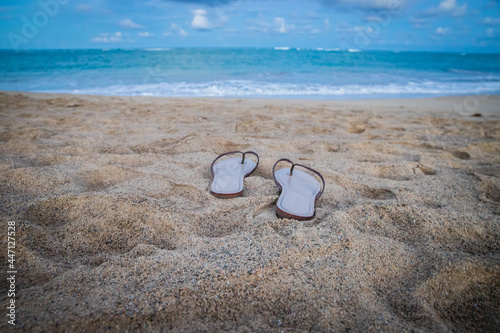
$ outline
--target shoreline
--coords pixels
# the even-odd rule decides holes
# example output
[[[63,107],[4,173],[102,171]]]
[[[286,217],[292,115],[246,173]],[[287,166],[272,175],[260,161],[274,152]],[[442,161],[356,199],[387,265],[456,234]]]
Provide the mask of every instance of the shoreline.
[[[154,100],[179,101],[211,101],[230,102],[241,101],[261,103],[267,102],[287,105],[290,103],[297,104],[318,105],[322,104],[327,105],[340,105],[344,104],[351,105],[368,106],[368,105],[393,107],[398,106],[410,106],[417,111],[444,111],[448,113],[452,112],[460,116],[464,116],[478,112],[483,112],[488,115],[500,115],[500,109],[498,102],[500,99],[500,94],[496,95],[476,95],[478,94],[440,96],[434,97],[408,97],[360,99],[328,99],[272,98],[234,97],[175,97],[153,96],[134,96],[112,95],[77,94],[65,93],[47,93],[0,90],[0,94],[11,95],[19,94],[42,99],[49,99],[54,97],[95,98],[137,99],[138,101],[150,99]],[[418,102],[430,102],[423,105]]]
[[[16,292],[17,328],[26,331],[255,331],[462,331],[498,331],[500,301],[500,96],[370,100],[298,100],[140,97],[0,92],[0,219],[16,224]],[[277,218],[275,208],[279,193],[271,173],[274,163],[282,156],[320,171],[327,183],[323,195],[316,203],[316,218],[306,222]],[[232,199],[218,199],[210,194],[210,164],[219,154],[237,150],[258,152],[261,161],[256,171],[244,180],[243,196]],[[478,106],[456,112],[455,104]],[[0,322],[0,331],[9,328],[6,320]],[[7,248],[6,237],[1,237],[0,244]]]

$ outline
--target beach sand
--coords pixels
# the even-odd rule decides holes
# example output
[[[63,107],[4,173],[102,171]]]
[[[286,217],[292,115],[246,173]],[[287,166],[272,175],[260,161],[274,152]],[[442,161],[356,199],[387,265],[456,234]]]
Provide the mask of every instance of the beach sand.
[[[2,92],[0,96],[0,203],[2,224],[1,249],[6,253],[7,221],[16,221],[16,282],[17,330],[37,332],[166,331],[189,332],[238,331],[242,332],[355,331],[489,332],[500,331],[500,96],[449,97],[445,98],[344,101],[113,97]],[[306,222],[276,218],[274,207],[279,194],[271,173],[274,162],[283,156],[321,171],[326,181],[325,193],[316,203],[316,218]],[[255,150],[262,162],[251,177],[246,178],[243,197],[221,200],[210,195],[210,164],[219,154],[235,150]],[[6,288],[2,286],[0,331],[6,332]],[[6,279],[7,257],[1,257],[2,281]]]

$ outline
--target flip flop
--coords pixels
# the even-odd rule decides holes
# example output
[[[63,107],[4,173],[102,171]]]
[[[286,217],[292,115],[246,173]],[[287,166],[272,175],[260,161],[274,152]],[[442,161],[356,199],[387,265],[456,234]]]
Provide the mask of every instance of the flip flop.
[[[223,198],[234,198],[242,195],[244,184],[243,179],[253,173],[259,164],[259,157],[255,152],[249,151],[245,152],[237,151],[232,152],[224,153],[216,158],[212,163],[210,170],[213,178],[210,193],[216,197]],[[238,153],[243,154],[242,158],[234,158],[221,161],[216,163],[217,160],[224,156]],[[245,158],[247,154],[254,154],[257,158],[257,162]]]
[[[303,165],[294,163],[288,159],[279,159],[273,167],[273,174],[275,182],[281,192],[276,205],[276,212],[279,217],[285,218],[289,218],[303,221],[313,219],[315,215],[315,201],[321,197],[325,187],[325,182],[321,174],[315,170]],[[323,185],[322,187],[316,178],[307,173],[300,170],[293,170],[297,165],[317,174],[321,179]],[[275,171],[276,166],[283,160],[292,164],[291,168],[283,168]]]

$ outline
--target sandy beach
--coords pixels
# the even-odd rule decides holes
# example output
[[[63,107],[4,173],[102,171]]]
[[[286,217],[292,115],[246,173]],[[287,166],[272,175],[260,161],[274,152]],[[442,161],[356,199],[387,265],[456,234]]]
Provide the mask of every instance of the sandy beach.
[[[3,228],[0,246],[7,253],[7,220],[16,222],[17,331],[40,332],[167,331],[184,332],[366,332],[491,332],[500,330],[500,96],[483,96],[349,101],[117,97],[0,92],[0,211]],[[306,222],[277,218],[274,209],[279,193],[272,176],[273,163],[283,156],[322,172],[326,182],[325,194],[316,202],[316,218]],[[210,195],[210,164],[219,154],[235,150],[253,150],[260,155],[260,166],[246,181],[242,198],[218,199]],[[5,318],[6,288],[1,287],[2,333],[12,329]],[[6,280],[7,258],[1,257],[2,280]]]

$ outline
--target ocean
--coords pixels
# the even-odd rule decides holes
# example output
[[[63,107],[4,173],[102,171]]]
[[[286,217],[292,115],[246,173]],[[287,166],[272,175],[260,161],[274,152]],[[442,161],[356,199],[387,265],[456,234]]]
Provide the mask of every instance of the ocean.
[[[19,91],[132,96],[207,97],[329,99],[346,99],[441,96],[475,94],[500,94],[500,54],[484,54],[363,51],[358,50],[302,49],[279,47],[273,48],[187,48],[151,49],[30,50],[20,51],[0,50],[0,90],[15,90]]]

